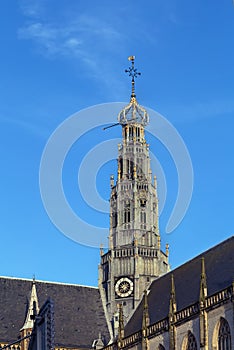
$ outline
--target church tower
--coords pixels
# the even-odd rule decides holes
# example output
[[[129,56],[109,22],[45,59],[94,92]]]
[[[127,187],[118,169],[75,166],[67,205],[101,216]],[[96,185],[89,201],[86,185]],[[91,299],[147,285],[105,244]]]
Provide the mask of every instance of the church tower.
[[[169,270],[168,257],[168,248],[165,254],[161,251],[158,218],[158,203],[156,175],[152,180],[152,173],[150,165],[149,146],[145,139],[145,127],[150,120],[147,111],[138,104],[135,93],[135,78],[140,75],[134,65],[135,56],[130,56],[131,65],[127,71],[132,80],[132,89],[130,103],[118,114],[118,121],[122,128],[122,142],[118,147],[118,173],[116,183],[111,175],[110,216],[109,249],[105,255],[101,248],[101,258],[99,280],[99,285],[106,314],[114,330],[116,327],[118,304],[122,305],[125,324],[142,297],[144,292],[153,280]]]

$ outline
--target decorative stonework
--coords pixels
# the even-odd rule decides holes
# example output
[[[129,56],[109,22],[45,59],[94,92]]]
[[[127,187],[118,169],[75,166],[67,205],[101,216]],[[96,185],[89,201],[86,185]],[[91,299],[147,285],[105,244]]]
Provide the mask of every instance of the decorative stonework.
[[[190,339],[192,339],[192,334],[196,341],[198,350],[200,348],[198,342],[200,340],[199,331],[195,336],[189,329],[195,320],[199,320],[199,315],[200,311],[199,302],[197,302],[175,313],[175,326],[177,329],[177,339],[182,338],[179,343],[181,343],[182,349],[186,350],[191,349],[195,349],[195,342]],[[169,327],[169,318],[166,318],[154,324],[147,327],[147,329],[143,329],[129,336],[122,339],[121,345],[121,349],[137,349],[147,337],[149,344],[154,343],[157,338],[163,339],[168,339]],[[210,316],[212,321],[212,311],[221,308],[225,305],[229,305],[229,308],[232,308],[234,297],[233,285],[232,285],[206,298],[205,303],[205,309],[209,318]],[[218,346],[218,341],[222,342],[224,337],[228,337],[229,347],[223,349],[231,350],[231,335],[230,325],[226,319],[219,317],[219,321],[210,331],[213,335],[213,339],[211,343],[206,345],[208,349],[217,350],[223,348]],[[114,342],[103,349],[107,350],[117,350],[117,343]],[[180,332],[181,325],[186,326],[181,329],[187,329],[187,334],[185,338],[184,331]],[[178,349],[180,348],[178,343]]]

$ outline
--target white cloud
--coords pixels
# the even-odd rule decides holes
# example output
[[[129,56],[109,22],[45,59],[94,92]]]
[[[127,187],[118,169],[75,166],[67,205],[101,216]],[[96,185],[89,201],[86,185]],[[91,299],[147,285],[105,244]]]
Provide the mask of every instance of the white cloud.
[[[42,15],[43,9],[43,0],[39,1],[33,0],[19,0],[19,6],[21,10],[21,11],[25,16],[32,17],[37,17]]]
[[[72,49],[76,49],[78,47],[82,44],[82,41],[77,39],[73,37],[70,38],[65,41],[65,45],[64,46]]]
[[[94,5],[91,9],[87,7],[82,7],[73,1],[76,10],[72,10],[68,7],[58,7],[55,12],[49,7],[48,2],[36,0],[23,0],[24,5],[23,12],[26,17],[24,25],[18,30],[18,35],[20,39],[29,40],[33,43],[36,50],[45,57],[54,59],[61,58],[66,59],[80,69],[81,64],[83,74],[89,75],[103,83],[118,95],[123,86],[118,80],[115,71],[118,71],[117,62],[121,62],[123,55],[135,54],[140,48],[147,45],[151,48],[158,44],[160,33],[160,21],[155,20],[154,22],[142,21],[141,17],[144,7],[136,6],[134,16],[130,15],[132,10],[132,6],[131,2],[120,6],[113,4],[106,6],[104,3],[99,6]]]
[[[43,43],[45,43],[49,40],[55,40],[57,35],[56,30],[52,28],[49,28],[49,26],[46,26],[39,22],[35,22],[31,24],[30,24],[27,26],[19,29],[18,34],[19,32],[19,38],[24,39],[34,39],[39,40]]]
[[[91,15],[83,14],[75,15],[62,23],[57,19],[46,20],[29,16],[25,23],[18,31],[18,38],[33,42],[35,49],[46,58],[54,59],[61,58],[66,59],[77,67],[82,66],[82,73],[96,79],[110,89],[110,85],[118,90],[121,85],[117,78],[115,79],[113,71],[113,61],[110,57],[121,55],[119,48],[124,46],[126,42],[125,35],[119,31],[111,24],[108,21],[98,17],[94,17]],[[112,80],[110,84],[110,75],[112,75]]]
[[[38,20],[29,15],[26,24],[17,30],[19,39],[29,39],[34,41],[36,45],[40,45],[40,51],[46,55],[60,54],[65,55],[69,54],[69,56],[74,55],[76,60],[80,53],[82,59],[85,52],[87,52],[87,56],[97,48],[99,53],[106,50],[109,51],[115,51],[120,43],[120,40],[124,41],[124,35],[122,34],[106,21],[102,19],[83,14],[69,20],[69,22],[59,23],[59,21],[53,20]],[[27,13],[30,13],[29,8]]]

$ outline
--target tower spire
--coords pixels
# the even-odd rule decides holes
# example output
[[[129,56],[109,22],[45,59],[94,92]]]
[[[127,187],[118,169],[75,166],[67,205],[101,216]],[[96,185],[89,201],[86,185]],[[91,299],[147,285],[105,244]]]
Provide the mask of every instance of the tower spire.
[[[21,341],[21,350],[25,350],[28,349],[29,339],[29,338],[24,338],[28,335],[32,332],[34,325],[34,323],[36,316],[39,312],[38,299],[36,289],[35,275],[33,279],[31,291],[27,313],[24,324],[20,331],[21,338],[25,339]]]
[[[128,60],[131,61],[131,67],[130,67],[127,69],[125,69],[126,74],[127,73],[129,73],[129,75],[132,79],[131,80],[132,86],[131,99],[135,98],[136,97],[135,92],[135,78],[138,78],[136,77],[142,74],[136,70],[138,69],[136,69],[134,64],[135,62],[135,56],[130,56],[129,55]]]
[[[124,337],[124,323],[123,306],[121,302],[118,306],[119,308],[119,317],[118,334],[118,341],[120,341],[121,342]]]
[[[33,277],[33,280],[31,292],[30,296],[29,305],[26,318],[23,326],[20,331],[25,330],[31,329],[33,328],[34,320],[36,315],[39,311],[38,300],[36,289],[36,286],[35,277]]]
[[[143,333],[146,333],[147,327],[148,327],[150,323],[149,310],[148,305],[148,301],[147,290],[145,290],[144,293],[144,301],[143,314],[142,325],[142,329]]]
[[[175,275],[171,274],[171,288],[169,306],[169,326],[170,344],[169,349],[171,350],[175,350],[176,348],[176,336],[175,331],[176,333],[175,322],[175,315],[177,308],[176,301],[176,297],[174,280],[174,276]]]
[[[142,327],[142,350],[148,350],[149,346],[148,347],[147,329],[150,324],[149,310],[148,305],[147,290],[145,290],[144,293],[144,306],[143,310]]]
[[[199,298],[200,306],[200,313],[199,317],[200,323],[199,321],[200,331],[200,348],[204,349],[208,349],[208,330],[207,317],[207,313],[205,307],[206,307],[207,287],[206,277],[205,266],[205,260],[203,256],[201,259],[201,267],[200,288],[200,294]]]
[[[174,276],[175,275],[171,274],[171,284],[170,301],[170,310],[169,312],[171,317],[173,318],[175,314],[177,306],[176,308],[176,298],[175,289]]]
[[[205,264],[205,260],[203,256],[201,259],[201,269],[200,286],[200,303],[204,304],[205,303],[205,299],[207,295],[207,285],[206,281]]]

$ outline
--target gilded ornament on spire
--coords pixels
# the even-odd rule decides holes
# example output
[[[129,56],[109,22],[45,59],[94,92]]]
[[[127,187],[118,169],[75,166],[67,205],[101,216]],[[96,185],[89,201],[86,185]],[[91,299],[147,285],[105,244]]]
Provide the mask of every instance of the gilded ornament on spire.
[[[138,78],[136,77],[142,74],[139,72],[137,72],[137,67],[136,69],[134,65],[135,61],[135,56],[129,56],[128,59],[132,64],[130,65],[132,66],[127,69],[125,69],[125,72],[130,74],[128,75],[132,78],[131,82],[132,80],[132,89],[131,98],[135,98],[136,97],[135,94],[135,78]]]

